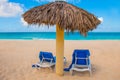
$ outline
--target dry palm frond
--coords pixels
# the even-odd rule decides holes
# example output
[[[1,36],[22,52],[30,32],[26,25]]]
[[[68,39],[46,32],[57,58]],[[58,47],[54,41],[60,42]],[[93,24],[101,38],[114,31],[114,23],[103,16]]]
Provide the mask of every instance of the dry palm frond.
[[[60,25],[61,30],[62,29],[64,29],[69,32],[70,31],[74,32],[72,31],[78,30],[81,34],[86,35],[86,33],[90,30],[92,30],[96,28],[99,23],[100,25],[100,20],[97,19],[99,18],[96,18],[93,14],[89,13],[86,11],[80,8],[78,8],[74,6],[63,1],[55,1],[57,2],[53,2],[42,6],[40,6],[33,8],[25,13],[23,15],[24,20],[29,24],[36,24],[40,25],[44,23],[44,24],[49,25],[53,25],[57,24]]]

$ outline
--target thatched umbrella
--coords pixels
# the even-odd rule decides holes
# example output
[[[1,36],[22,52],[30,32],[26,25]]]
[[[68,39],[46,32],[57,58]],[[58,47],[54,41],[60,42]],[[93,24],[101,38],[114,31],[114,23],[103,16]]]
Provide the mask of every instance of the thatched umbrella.
[[[80,32],[81,34],[86,35],[88,31],[92,30],[96,28],[99,23],[100,25],[100,20],[97,19],[99,18],[96,18],[93,14],[89,13],[86,11],[80,8],[78,8],[74,6],[63,1],[54,1],[56,2],[52,2],[48,4],[41,6],[35,7],[31,9],[25,13],[23,15],[24,20],[29,24],[32,25],[30,24],[35,24],[42,25],[40,24],[52,25],[56,25],[56,58],[57,56],[56,65],[56,73],[60,75],[63,75],[63,64],[64,48],[64,30],[68,31],[66,32],[72,31],[70,32],[76,31],[76,30]]]

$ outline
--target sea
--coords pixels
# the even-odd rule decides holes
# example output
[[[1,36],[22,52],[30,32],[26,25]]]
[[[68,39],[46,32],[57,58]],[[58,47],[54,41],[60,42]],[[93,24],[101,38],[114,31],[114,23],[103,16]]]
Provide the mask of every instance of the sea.
[[[0,32],[0,40],[55,40],[56,38],[56,32]],[[80,32],[68,33],[65,32],[65,34],[64,39],[67,40],[120,40],[120,32],[89,32],[87,36],[83,36],[80,34],[78,33]]]

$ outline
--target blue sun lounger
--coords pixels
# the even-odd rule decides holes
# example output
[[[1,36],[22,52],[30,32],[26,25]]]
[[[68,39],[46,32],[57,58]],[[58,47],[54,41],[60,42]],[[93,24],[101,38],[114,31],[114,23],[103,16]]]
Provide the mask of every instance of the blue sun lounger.
[[[52,68],[50,67],[55,66],[56,61],[56,57],[54,56],[53,55],[51,52],[45,52],[41,51],[39,54],[39,56],[40,62],[37,63],[32,65],[33,68],[38,68],[36,69],[43,68],[47,68],[45,67]],[[66,63],[66,58],[64,56],[64,63]]]
[[[70,71],[73,76],[73,71],[77,71],[81,72],[85,71],[89,71],[89,72],[91,76],[91,68],[90,59],[89,58],[90,54],[89,50],[81,50],[78,49],[74,50],[72,57],[72,62],[70,66],[68,67],[70,68],[65,68],[64,71]]]

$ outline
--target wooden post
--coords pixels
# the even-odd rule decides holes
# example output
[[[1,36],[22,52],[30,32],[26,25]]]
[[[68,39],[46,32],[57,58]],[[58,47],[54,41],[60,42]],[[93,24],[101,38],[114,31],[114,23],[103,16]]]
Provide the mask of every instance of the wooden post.
[[[63,76],[64,72],[63,73],[64,63],[64,30],[59,28],[59,26],[57,23],[56,28],[56,74],[61,75],[59,76]]]

